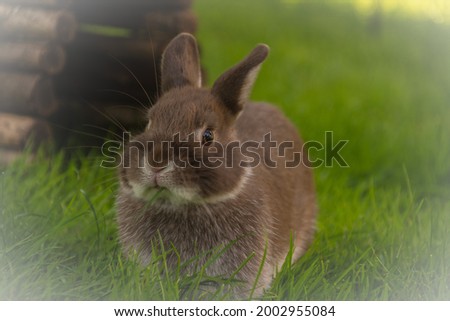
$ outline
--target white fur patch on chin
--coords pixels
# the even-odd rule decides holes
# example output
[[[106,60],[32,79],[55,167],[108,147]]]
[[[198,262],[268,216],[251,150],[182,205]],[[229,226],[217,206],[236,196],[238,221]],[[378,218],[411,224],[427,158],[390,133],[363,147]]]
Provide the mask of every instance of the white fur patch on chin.
[[[199,196],[198,189],[194,188],[186,187],[176,187],[172,189],[172,194],[175,198],[175,201],[183,200],[191,202],[193,202],[199,198]]]
[[[146,201],[155,201],[158,199],[164,199],[175,205],[197,202],[199,201],[199,196],[198,189],[194,188],[184,187],[176,187],[168,189],[164,188],[150,188],[142,184],[135,182],[130,182],[131,190],[127,191],[132,195],[137,198]]]
[[[235,188],[233,190],[206,198],[201,198],[199,195],[199,189],[195,187],[174,186],[169,188],[160,189],[162,188],[150,188],[142,184],[135,182],[130,182],[131,189],[130,193],[134,195],[135,197],[146,201],[155,200],[161,198],[166,200],[174,206],[191,203],[203,203],[212,204],[226,201],[237,197],[244,188],[250,178],[254,174],[251,167],[244,168],[244,172]]]

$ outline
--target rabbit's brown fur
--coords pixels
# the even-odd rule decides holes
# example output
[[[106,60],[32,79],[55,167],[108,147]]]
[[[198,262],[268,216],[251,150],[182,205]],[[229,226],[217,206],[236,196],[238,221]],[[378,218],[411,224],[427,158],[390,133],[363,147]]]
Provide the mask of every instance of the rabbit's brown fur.
[[[120,186],[117,204],[120,239],[126,254],[136,250],[143,264],[148,264],[151,258],[152,242],[160,237],[168,249],[174,246],[183,261],[218,246],[236,242],[209,267],[207,272],[213,275],[230,276],[248,256],[254,255],[236,277],[246,282],[242,288],[242,296],[253,284],[266,249],[266,261],[258,283],[257,294],[270,284],[274,270],[284,262],[292,235],[295,248],[293,260],[298,259],[308,247],[314,234],[316,210],[315,193],[311,170],[303,163],[294,168],[286,168],[285,161],[293,158],[293,152],[302,152],[302,142],[295,127],[287,120],[277,108],[265,103],[252,103],[247,100],[258,70],[268,53],[268,47],[260,44],[240,63],[222,75],[211,89],[200,88],[201,81],[198,52],[195,39],[191,35],[181,34],[170,43],[165,51],[162,62],[162,85],[163,95],[149,111],[149,124],[146,131],[134,138],[125,148],[124,165],[120,171]],[[231,142],[261,142],[268,132],[277,144],[286,141],[294,142],[294,148],[287,149],[285,155],[279,155],[276,148],[271,149],[271,160],[278,161],[277,167],[269,167],[262,161],[256,166],[240,166],[240,162],[249,160],[248,156],[235,150],[233,154],[225,153],[224,158],[228,165],[222,164],[215,169],[194,162],[199,159],[203,160],[208,151],[219,143],[224,146]],[[167,148],[158,144],[163,141],[171,142],[175,147],[187,146],[187,150],[193,151],[195,146],[202,147],[188,155],[181,151],[168,153]],[[211,129],[215,139],[210,143],[201,142],[207,129]],[[175,155],[187,162],[188,166],[181,168],[174,164]],[[176,266],[178,257],[170,254],[167,259],[170,266]],[[265,156],[262,147],[254,150],[262,160]],[[142,146],[147,146],[147,142],[155,142],[148,148],[142,155]],[[187,142],[183,143],[173,137],[177,134]],[[301,154],[305,162],[307,155]]]

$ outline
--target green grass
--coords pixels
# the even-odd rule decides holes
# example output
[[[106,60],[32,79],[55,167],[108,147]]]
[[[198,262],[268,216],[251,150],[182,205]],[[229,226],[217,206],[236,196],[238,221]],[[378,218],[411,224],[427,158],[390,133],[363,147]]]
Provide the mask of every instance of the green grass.
[[[380,30],[370,29],[367,17],[359,15],[350,5],[304,2],[291,4],[275,1],[236,1],[198,0],[195,5],[200,21],[198,36],[202,47],[203,62],[210,76],[210,83],[222,72],[243,57],[256,43],[264,42],[272,46],[271,54],[262,69],[253,94],[254,100],[266,100],[278,104],[299,128],[305,139],[323,142],[326,131],[333,131],[335,140],[349,140],[342,153],[350,167],[319,167],[315,171],[320,210],[316,240],[307,254],[292,266],[286,264],[264,296],[268,299],[311,300],[450,300],[450,74],[450,26],[398,13],[384,14]],[[202,272],[189,278],[164,274],[164,266],[155,265],[144,269],[121,256],[115,221],[114,198],[117,187],[115,171],[100,168],[98,155],[78,156],[67,162],[63,153],[57,153],[49,161],[43,158],[29,165],[21,160],[0,174],[0,299],[139,300],[198,298],[198,285],[205,277]],[[218,293],[214,298],[221,299],[224,294]],[[163,262],[163,254],[155,254]]]

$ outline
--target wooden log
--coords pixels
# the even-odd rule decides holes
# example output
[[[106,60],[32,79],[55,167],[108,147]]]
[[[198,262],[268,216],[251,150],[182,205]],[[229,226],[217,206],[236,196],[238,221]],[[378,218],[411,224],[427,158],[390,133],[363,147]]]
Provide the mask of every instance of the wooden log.
[[[140,108],[131,106],[111,105],[105,105],[103,102],[103,105],[97,105],[97,108],[94,104],[94,113],[100,114],[98,118],[100,123],[105,126],[111,125],[115,127],[123,126],[127,128],[146,123],[146,118],[147,110],[144,108]]]
[[[134,100],[126,95],[134,96],[145,104],[150,104],[142,87],[153,97],[155,90],[155,81],[159,68],[159,61],[162,49],[157,48],[155,53],[152,52],[152,46],[149,42],[117,40],[105,39],[82,42],[76,41],[67,48],[67,63],[62,73],[55,76],[54,83],[58,96],[65,99],[83,97],[83,99],[112,101],[116,99],[124,103]],[[124,94],[117,94],[118,90]]]
[[[61,71],[65,62],[65,53],[62,47],[56,45],[40,43],[0,43],[0,68],[11,70],[43,71],[49,74],[55,74]]]
[[[22,152],[18,150],[4,148],[0,148],[0,166],[3,167],[9,165],[19,158],[22,154]]]
[[[0,113],[0,146],[3,147],[19,149],[25,147],[28,143],[32,142],[37,145],[43,142],[50,141],[52,134],[51,129],[47,122],[30,117],[4,113]]]
[[[168,38],[163,41],[138,40],[120,39],[88,35],[85,35],[81,37],[77,37],[68,49],[70,51],[78,51],[83,55],[101,54],[112,59],[116,58],[119,59],[123,58],[136,59],[153,59],[153,55],[157,59],[162,53],[165,46],[164,44],[171,40]]]
[[[191,10],[167,14],[159,12],[151,14],[142,15],[140,21],[134,28],[134,32],[131,39],[123,38],[117,38],[92,34],[88,32],[79,32],[73,43],[68,47],[68,51],[83,51],[87,54],[96,53],[118,58],[129,58],[158,59],[167,45],[175,36],[181,32],[186,32],[195,33],[197,27],[196,16]]]
[[[66,7],[74,2],[72,1],[74,0],[1,0],[0,2],[18,5],[23,5],[41,7],[39,6],[52,7]]]
[[[65,10],[44,10],[33,8],[0,4],[0,35],[4,38],[47,40],[55,40],[63,42],[70,42],[75,36],[77,25],[75,18],[71,13]]]
[[[52,114],[58,107],[54,94],[52,81],[47,77],[36,74],[5,72],[0,72],[0,111],[4,111],[22,114],[35,114],[45,116]]]
[[[180,33],[183,32],[195,33],[197,29],[197,19],[195,14],[190,10],[185,10],[185,11],[166,13],[162,12],[155,12],[147,13],[144,17],[144,23],[140,26],[136,28],[134,37],[138,39],[145,39],[164,44],[164,46],[173,38]]]
[[[195,14],[192,10],[184,10],[182,11],[172,12],[168,13],[164,12],[150,12],[144,15],[144,27],[150,31],[155,30],[162,32],[174,33],[187,32],[194,33],[197,29],[197,18]]]
[[[128,1],[120,0],[78,0],[73,3],[73,8],[91,7],[110,7],[114,8],[121,7],[125,7],[128,9],[133,9],[137,8],[142,9],[149,9],[153,10],[160,9],[168,9],[172,10],[177,9],[184,9],[190,7],[192,4],[193,0],[126,0]]]
[[[176,34],[182,31],[194,33],[197,28],[197,19],[195,13],[189,9],[165,10],[154,10],[150,9],[140,10],[134,10],[130,9],[125,11],[117,9],[113,10],[111,7],[92,10],[85,9],[81,12],[76,14],[81,24],[89,24],[122,28],[127,28],[131,30],[139,28],[144,28],[148,31],[156,30],[168,31],[172,34]]]
[[[90,10],[86,10],[86,6],[75,8],[74,11],[80,23],[85,24],[92,24],[134,29],[135,28],[143,28],[147,22],[155,18],[159,20],[164,19],[164,24],[168,24],[165,21],[176,20],[176,22],[186,20],[190,21],[195,20],[195,16],[188,6],[178,7],[169,9],[164,7],[160,8],[156,7],[140,8],[127,7],[127,10],[123,10],[120,6],[107,5],[109,6],[100,5],[94,9]],[[176,27],[172,29],[180,31],[179,27]],[[187,32],[193,28],[188,28]],[[152,3],[152,1],[147,2]]]

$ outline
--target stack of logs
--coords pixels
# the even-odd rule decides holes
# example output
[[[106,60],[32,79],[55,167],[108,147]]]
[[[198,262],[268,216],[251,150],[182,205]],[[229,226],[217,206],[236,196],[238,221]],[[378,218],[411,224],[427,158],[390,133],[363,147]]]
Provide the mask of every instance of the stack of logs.
[[[23,148],[32,141],[34,147],[57,136],[60,144],[65,144],[72,133],[81,133],[86,137],[100,136],[114,126],[129,129],[139,127],[146,109],[157,96],[160,58],[163,49],[174,36],[181,32],[196,33],[196,18],[190,8],[192,0],[0,0],[0,164],[8,163],[17,157]]]

